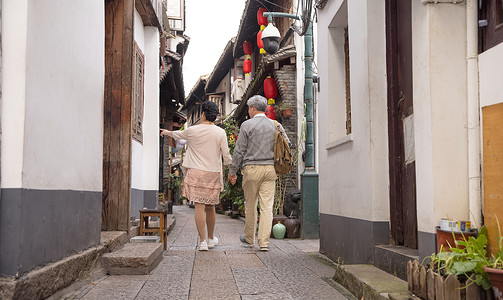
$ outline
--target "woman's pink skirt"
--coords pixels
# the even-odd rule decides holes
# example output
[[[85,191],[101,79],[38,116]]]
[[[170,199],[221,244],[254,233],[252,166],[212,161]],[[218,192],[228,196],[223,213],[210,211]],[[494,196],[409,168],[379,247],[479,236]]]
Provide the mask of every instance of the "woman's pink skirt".
[[[194,169],[189,168],[186,175],[184,180],[183,195],[190,201],[211,205],[215,205],[219,204],[219,200],[220,192],[222,187],[221,183],[220,172],[210,172]]]

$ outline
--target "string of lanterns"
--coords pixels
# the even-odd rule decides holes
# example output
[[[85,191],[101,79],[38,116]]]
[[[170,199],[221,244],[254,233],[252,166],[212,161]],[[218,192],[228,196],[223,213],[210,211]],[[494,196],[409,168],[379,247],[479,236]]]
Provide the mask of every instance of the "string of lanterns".
[[[260,30],[257,35],[257,46],[258,46],[260,50],[260,54],[265,54],[266,52],[263,48],[262,34],[264,29],[268,24],[268,18],[263,16],[263,13],[268,11],[264,8],[262,7],[258,9],[257,16],[258,25],[260,26]]]
[[[244,62],[243,63],[243,73],[244,71],[245,75],[249,75],[252,69],[252,62],[250,58],[251,58],[251,54],[253,53],[253,46],[251,42],[247,41],[246,40],[243,44],[243,48],[244,52],[247,56]]]
[[[273,105],[274,103],[275,105],[275,99],[277,96],[277,85],[275,79],[270,76],[268,76],[264,81],[264,92],[265,96],[268,100],[268,104],[266,112],[266,117],[267,115],[270,119],[275,120],[275,111]]]
[[[275,118],[275,110],[273,106],[275,103],[275,99],[277,96],[277,85],[275,80],[269,75],[264,81],[264,94],[268,101],[268,104],[266,112],[266,116],[273,120],[277,119]],[[267,53],[263,48],[263,43],[261,38],[263,30],[268,23],[268,18],[263,16],[263,13],[268,11],[264,7],[260,7],[257,13],[257,20],[261,30],[257,34],[257,45],[260,50],[261,55]],[[244,41],[243,46],[243,50],[247,58],[243,62],[243,72],[247,75],[251,74],[252,69],[252,65],[251,56],[253,53],[253,44],[249,41]]]

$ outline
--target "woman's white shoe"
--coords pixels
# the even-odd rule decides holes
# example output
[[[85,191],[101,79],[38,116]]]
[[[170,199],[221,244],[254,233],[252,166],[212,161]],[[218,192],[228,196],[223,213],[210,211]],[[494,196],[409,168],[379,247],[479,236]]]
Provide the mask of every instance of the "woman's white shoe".
[[[199,247],[198,245],[198,250],[201,251],[208,251],[208,245],[205,239],[204,241],[200,242]]]
[[[219,243],[219,241],[217,237],[212,238],[214,239],[208,238],[208,240],[207,244],[208,248],[212,249],[210,248],[212,248]]]

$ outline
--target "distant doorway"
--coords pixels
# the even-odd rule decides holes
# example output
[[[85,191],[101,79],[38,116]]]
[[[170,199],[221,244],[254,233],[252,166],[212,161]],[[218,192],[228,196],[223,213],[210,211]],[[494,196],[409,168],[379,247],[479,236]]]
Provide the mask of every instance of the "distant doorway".
[[[414,147],[414,125],[412,79],[412,27],[411,0],[386,0],[386,34],[388,89],[387,87],[388,102],[389,165],[390,179],[390,203],[391,243],[417,249],[417,219],[416,196],[415,158]]]

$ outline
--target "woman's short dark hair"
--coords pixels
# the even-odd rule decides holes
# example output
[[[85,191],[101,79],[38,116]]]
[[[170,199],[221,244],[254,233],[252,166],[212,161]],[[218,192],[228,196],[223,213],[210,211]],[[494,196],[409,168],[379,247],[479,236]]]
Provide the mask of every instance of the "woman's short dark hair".
[[[202,112],[204,112],[207,120],[212,122],[215,121],[217,116],[218,116],[219,112],[218,106],[214,102],[208,101],[207,101],[202,104]]]

